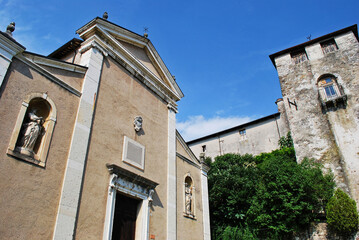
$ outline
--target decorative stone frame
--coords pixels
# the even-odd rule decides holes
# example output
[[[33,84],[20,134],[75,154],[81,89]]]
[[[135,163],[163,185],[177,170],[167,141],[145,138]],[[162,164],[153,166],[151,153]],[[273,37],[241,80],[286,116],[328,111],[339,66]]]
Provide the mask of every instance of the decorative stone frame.
[[[112,238],[113,225],[115,209],[116,197],[116,193],[119,192],[137,199],[142,200],[142,202],[138,208],[138,213],[136,223],[136,235],[135,239],[149,239],[149,223],[150,209],[153,199],[154,190],[158,184],[158,183],[152,181],[113,164],[106,164],[107,167],[111,175],[110,182],[108,190],[106,213],[103,236],[103,240],[111,240]]]
[[[12,135],[10,141],[9,146],[7,150],[7,154],[13,156],[17,158],[37,165],[43,167],[45,167],[48,152],[54,128],[56,121],[57,111],[54,102],[50,99],[46,93],[32,93],[26,97],[22,103]],[[20,132],[25,119],[25,114],[26,114],[31,101],[38,98],[38,99],[43,99],[49,106],[49,114],[44,125],[46,132],[42,137],[37,152],[33,158],[29,156],[22,154],[16,150],[16,145],[20,136]]]
[[[193,179],[190,173],[188,173],[184,176],[183,183],[183,213],[184,217],[190,218],[192,219],[196,219],[195,215],[196,210],[195,205],[195,187]],[[190,214],[186,209],[186,187],[187,179],[190,180],[192,192],[191,193],[191,209]]]
[[[321,76],[320,76],[317,81],[318,91],[318,96],[324,113],[330,110],[335,110],[339,108],[345,108],[346,106],[347,95],[344,92],[343,87],[339,84],[337,83],[337,79],[334,75],[330,74],[325,74]],[[329,86],[332,86],[337,96],[329,98],[327,95],[324,88]],[[330,83],[322,83],[323,80],[327,79],[330,78],[332,82]]]

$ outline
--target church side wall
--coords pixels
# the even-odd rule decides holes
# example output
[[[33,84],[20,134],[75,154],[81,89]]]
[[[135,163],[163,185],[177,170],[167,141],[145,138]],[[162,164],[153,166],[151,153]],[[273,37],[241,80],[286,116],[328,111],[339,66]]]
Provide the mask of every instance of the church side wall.
[[[0,206],[0,235],[2,239],[51,239],[53,232],[55,223],[63,176],[68,153],[79,100],[79,98],[65,90],[17,59],[13,59],[0,91],[0,117],[1,121],[0,132],[1,136],[0,147],[1,158],[0,165],[0,189],[1,193]],[[22,103],[26,97],[32,93],[44,93],[47,92],[48,97],[52,99],[57,108],[57,118],[50,145],[45,168],[20,160],[6,154],[12,132],[14,128]]]
[[[106,209],[106,204],[110,175],[106,167],[107,163],[114,164],[158,183],[153,197],[154,201],[150,211],[150,218],[149,235],[155,235],[156,239],[166,239],[166,230],[167,178],[167,172],[168,110],[167,105],[117,63],[110,57],[106,57],[104,60],[91,137],[79,213],[76,235],[76,239],[101,239],[103,233]],[[145,165],[144,170],[138,169],[122,161],[124,135],[145,146]],[[141,116],[143,120],[143,131],[138,134],[134,129],[133,123],[136,116]]]
[[[278,116],[274,116],[273,118],[267,119],[260,122],[244,126],[242,130],[245,130],[245,135],[239,135],[242,127],[226,133],[220,133],[216,136],[210,137],[199,141],[189,145],[191,149],[197,157],[203,151],[202,146],[206,145],[205,155],[213,159],[217,156],[229,153],[244,154],[250,154],[257,155],[263,152],[269,152],[278,148],[278,141],[282,136],[286,136],[289,129],[285,120]]]
[[[201,176],[201,172],[199,164],[192,165],[186,161],[178,157],[176,158],[177,168],[177,239],[199,240],[203,238],[203,216],[202,199]],[[194,218],[188,217],[185,216],[185,185],[184,187],[185,176],[189,175],[192,179],[194,184],[195,190],[193,195],[194,197]],[[181,144],[177,140],[177,151],[181,152],[181,156],[182,155],[189,159],[189,156],[180,148],[182,148]]]

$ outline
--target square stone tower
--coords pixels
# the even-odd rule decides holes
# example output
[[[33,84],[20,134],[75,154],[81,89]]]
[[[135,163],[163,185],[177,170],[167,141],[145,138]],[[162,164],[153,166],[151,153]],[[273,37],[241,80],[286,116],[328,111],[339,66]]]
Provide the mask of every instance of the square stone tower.
[[[298,162],[302,161],[304,157],[313,158],[323,163],[326,168],[333,171],[338,186],[349,192],[354,199],[359,203],[359,68],[359,50],[357,24],[270,55],[272,61],[278,72],[286,112],[294,142]]]

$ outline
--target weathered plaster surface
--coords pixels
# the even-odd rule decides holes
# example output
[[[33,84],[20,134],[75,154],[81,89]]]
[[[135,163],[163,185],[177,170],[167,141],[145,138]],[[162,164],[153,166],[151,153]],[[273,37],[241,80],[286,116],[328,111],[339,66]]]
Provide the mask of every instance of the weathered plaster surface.
[[[247,125],[243,128],[247,132],[245,136],[240,136],[239,132],[242,128],[232,130],[234,131],[222,133],[221,132],[214,136],[203,139],[189,145],[191,149],[198,159],[203,150],[201,146],[206,145],[205,155],[213,159],[218,156],[228,153],[249,154],[257,155],[263,152],[268,152],[279,148],[278,142],[281,136],[285,136],[289,130],[285,113],[281,113],[280,117],[277,116],[257,123]],[[278,107],[283,105],[281,102]]]
[[[359,119],[359,100],[358,96],[359,88],[358,80],[359,76],[359,44],[352,31],[334,38],[337,44],[339,49],[333,52],[325,54],[321,51],[321,45],[318,43],[305,47],[309,60],[298,64],[294,64],[291,59],[289,53],[278,57],[275,60],[280,81],[284,102],[288,100],[297,102],[297,109],[292,105],[286,104],[285,107],[294,141],[298,161],[302,161],[304,157],[312,157],[320,161],[329,169],[333,171],[339,186],[349,191],[354,198],[359,202],[359,188],[358,184],[359,172]],[[347,105],[345,109],[339,109],[323,112],[318,97],[318,92],[317,81],[323,74],[330,74],[336,77],[337,83],[341,85],[348,97],[347,101]]]
[[[79,102],[79,98],[50,81],[40,74],[20,61],[14,59],[10,67],[7,75],[1,88],[0,105],[0,117],[2,123],[0,129],[1,138],[0,147],[1,158],[0,165],[0,187],[2,194],[0,201],[0,235],[2,239],[51,239],[55,223],[57,208],[61,190],[62,181],[69,149],[73,126],[76,117],[75,113]],[[25,97],[35,92],[46,92],[56,105],[57,111],[57,120],[50,145],[50,149],[47,158],[46,169],[14,158],[5,154],[22,103]]]

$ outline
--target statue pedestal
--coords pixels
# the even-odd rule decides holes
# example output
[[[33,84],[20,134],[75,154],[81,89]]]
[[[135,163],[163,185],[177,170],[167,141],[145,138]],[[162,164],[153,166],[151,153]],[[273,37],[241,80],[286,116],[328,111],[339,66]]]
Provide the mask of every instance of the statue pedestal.
[[[34,158],[35,153],[33,152],[35,151],[26,148],[20,147],[16,147],[16,151],[23,155],[33,158]]]

